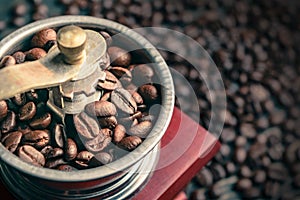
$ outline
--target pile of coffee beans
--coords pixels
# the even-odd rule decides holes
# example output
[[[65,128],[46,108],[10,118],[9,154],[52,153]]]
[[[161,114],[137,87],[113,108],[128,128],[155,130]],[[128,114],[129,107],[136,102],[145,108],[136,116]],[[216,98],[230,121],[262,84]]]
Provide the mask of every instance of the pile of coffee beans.
[[[299,196],[300,178],[299,166],[300,160],[300,131],[299,127],[300,103],[300,78],[299,38],[299,2],[291,0],[286,1],[220,0],[195,0],[177,1],[155,0],[148,1],[130,0],[108,0],[104,1],[90,0],[59,0],[56,5],[49,5],[49,1],[29,0],[31,10],[28,19],[33,21],[39,10],[44,10],[42,17],[51,15],[45,7],[50,6],[59,14],[79,14],[96,16],[113,20],[133,28],[151,26],[166,27],[186,34],[202,45],[208,52],[216,63],[221,74],[226,88],[227,100],[227,109],[222,111],[220,115],[226,114],[225,126],[220,139],[222,143],[220,151],[210,163],[201,171],[197,175],[186,189],[189,199],[294,199]],[[211,103],[210,94],[205,84],[197,70],[182,58],[171,53],[162,51],[163,55],[169,66],[184,75],[197,94],[200,111],[200,124],[207,128],[211,115]],[[171,42],[153,33],[151,37],[151,43],[171,45],[178,49],[183,48],[175,41]],[[177,98],[188,101],[189,89],[181,85],[179,81],[175,80]],[[197,118],[198,113],[193,113],[194,107],[181,104],[193,118]],[[4,29],[6,23],[0,21],[0,31]],[[203,68],[206,66],[199,60]],[[12,27],[18,27],[16,22]]]
[[[2,145],[26,162],[43,167],[68,171],[91,168],[107,164],[121,157],[141,144],[150,132],[158,115],[159,109],[151,109],[152,105],[161,103],[159,84],[153,84],[155,73],[150,64],[135,64],[134,57],[131,53],[117,46],[111,46],[113,40],[109,33],[102,31],[98,31],[107,39],[108,47],[105,63],[100,62],[99,66],[106,75],[104,80],[100,80],[95,88],[103,93],[100,99],[87,105],[81,113],[73,115],[67,115],[65,119],[59,118],[56,113],[47,107],[48,93],[52,88],[33,90],[17,95],[10,99],[0,101],[0,134]],[[3,57],[0,63],[1,68],[7,67],[11,65],[39,59],[47,55],[47,51],[56,43],[56,30],[49,28],[40,31],[33,36],[29,50],[18,51]]]

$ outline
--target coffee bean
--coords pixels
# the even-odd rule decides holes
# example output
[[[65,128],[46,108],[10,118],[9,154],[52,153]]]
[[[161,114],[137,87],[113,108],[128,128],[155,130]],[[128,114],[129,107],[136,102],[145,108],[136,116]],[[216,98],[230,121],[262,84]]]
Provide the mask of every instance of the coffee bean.
[[[115,46],[112,46],[108,48],[108,53],[110,57],[112,67],[113,66],[123,66],[125,67],[129,65],[131,61],[131,55],[123,49]]]
[[[8,111],[6,118],[3,120],[1,126],[1,130],[2,134],[7,133],[13,130],[16,126],[16,116],[14,112],[12,111]]]
[[[245,178],[238,180],[238,181],[236,185],[237,190],[245,191],[251,188],[252,187],[252,183],[250,179],[246,178]]]
[[[154,101],[158,99],[158,92],[155,86],[151,85],[141,85],[143,86],[139,87],[138,92],[142,97],[146,103],[150,104],[154,102]]]
[[[56,158],[52,159],[47,160],[46,164],[45,162],[45,167],[48,168],[52,169],[58,167],[58,166],[67,164],[67,162],[62,158]]]
[[[116,66],[111,68],[110,67],[110,72],[114,74],[119,80],[122,84],[124,86],[128,85],[130,84],[132,79],[132,75],[130,71],[128,69],[121,67]]]
[[[43,155],[37,150],[33,147],[29,145],[23,145],[25,146],[21,146],[18,150],[18,156],[24,161],[31,164],[38,166],[44,166],[45,164],[45,159]]]
[[[0,69],[4,67],[16,64],[16,61],[14,57],[12,56],[4,56],[1,61],[0,64]]]
[[[47,54],[45,50],[41,48],[36,48],[38,47],[34,48],[26,52],[25,51],[26,59],[26,60],[31,61],[37,60],[45,56],[47,55],[45,54]]]
[[[270,198],[275,199],[279,198],[280,194],[280,184],[277,182],[268,181],[265,183],[264,194],[268,197],[272,197]]]
[[[98,118],[98,121],[101,128],[115,128],[118,123],[116,118],[115,116],[111,116],[109,117],[104,117]]]
[[[86,139],[91,139],[97,136],[99,132],[99,126],[96,120],[93,118],[89,116],[84,112],[79,113],[81,114],[76,114],[74,117],[74,124],[77,131],[79,135]]]
[[[26,102],[26,96],[23,92],[22,94],[18,94],[13,97],[12,100],[16,105],[21,106],[25,104]]]
[[[48,130],[34,130],[24,135],[23,142],[24,144],[33,146],[38,149],[41,149],[47,145],[49,145],[48,144],[50,140],[50,134]]]
[[[51,122],[51,120],[52,118],[50,113],[45,113],[44,115],[37,117],[36,117],[30,122],[30,126],[35,129],[44,129],[48,127]]]
[[[137,92],[133,92],[132,95],[133,99],[135,100],[138,105],[144,104],[143,103],[143,99],[139,93]]]
[[[20,142],[22,137],[22,133],[19,131],[14,131],[16,132],[9,133],[1,139],[1,141],[5,147],[7,149],[11,152],[13,153],[17,148]]]
[[[113,135],[113,141],[117,143],[121,141],[126,135],[126,130],[124,126],[120,124],[118,124],[115,128]]]
[[[143,121],[136,125],[131,127],[128,131],[129,136],[130,135],[137,136],[141,138],[146,138],[148,135],[152,127],[152,123],[149,121]]]
[[[67,172],[76,171],[78,170],[74,167],[70,165],[64,164],[61,165],[60,164],[57,168],[58,170]]]
[[[101,163],[103,165],[107,164],[111,162],[112,162],[112,157],[109,153],[105,152],[100,152],[96,154],[95,153],[94,159],[95,159]]]
[[[20,108],[19,113],[19,119],[22,121],[30,120],[31,119],[35,116],[36,112],[36,106],[33,102],[29,102],[27,103],[23,106]]]
[[[243,164],[246,159],[247,157],[247,152],[244,147],[240,147],[235,150],[234,158],[236,162],[241,164],[242,162]]]
[[[240,131],[242,135],[246,137],[251,139],[255,137],[256,135],[256,131],[253,125],[248,123],[243,123],[240,127]]]
[[[91,116],[104,117],[114,116],[118,113],[117,112],[116,108],[114,104],[108,101],[95,101],[95,102],[88,104],[85,108],[86,112]]]
[[[154,72],[152,68],[146,64],[139,64],[141,65],[136,65],[132,71],[133,77],[133,82],[138,86],[143,86],[141,85],[152,83],[152,77],[154,76]]]
[[[31,45],[34,47],[44,48],[44,47],[48,41],[52,40],[55,41],[56,39],[56,31],[50,28],[46,28],[48,29],[44,29],[36,33],[33,37],[31,41]]]
[[[50,150],[45,154],[42,155],[44,155],[46,159],[50,159],[54,158],[61,157],[65,154],[64,153],[63,149],[59,148],[55,148]]]
[[[93,153],[97,153],[101,151],[108,146],[111,141],[111,137],[109,137],[105,136],[101,131],[100,134],[96,137],[90,140],[85,141],[84,145],[87,150]]]
[[[63,125],[59,124],[56,124],[54,127],[53,132],[54,138],[53,136],[54,140],[54,145],[55,143],[58,147],[63,148],[64,144],[64,140],[66,140],[66,138],[64,137],[66,137]]]
[[[102,38],[103,36],[105,40],[108,47],[110,46],[112,42],[112,38],[109,33],[108,33],[104,31],[102,31],[98,32],[102,35]]]
[[[266,172],[263,170],[258,170],[256,171],[255,171],[253,179],[254,182],[260,184],[265,182],[266,180]]]
[[[120,87],[120,83],[116,77],[110,72],[108,71],[104,71],[106,74],[105,80],[99,80],[98,84],[98,88],[108,90],[110,91],[111,90],[117,89],[115,88]]]
[[[212,185],[213,183],[213,175],[209,169],[205,168],[204,168],[199,172],[197,173],[196,177],[195,177],[198,183],[202,186],[207,187]]]
[[[53,147],[49,145],[46,146],[39,151],[45,156],[50,153],[51,150],[52,152],[53,148]]]
[[[7,115],[8,111],[8,107],[6,101],[2,100],[0,100],[0,121],[2,121]]]
[[[119,89],[115,89],[111,94],[111,102],[120,110],[125,113],[132,114],[137,110],[137,106],[135,101],[130,93],[126,90],[122,88],[117,88]]]
[[[288,175],[288,172],[284,165],[281,163],[272,163],[268,168],[268,177],[274,180],[279,181],[284,181]]]
[[[100,101],[109,101],[110,99],[111,92],[107,92],[105,93],[104,93],[100,99]]]
[[[79,152],[75,160],[75,163],[81,168],[87,168],[89,165],[89,163],[94,156],[93,154],[88,151],[82,151],[80,152]]]
[[[75,141],[70,138],[68,138],[64,145],[64,153],[65,151],[64,158],[67,162],[68,161],[75,159],[77,155],[77,146],[75,142]],[[63,164],[65,163],[60,163]]]
[[[16,62],[16,64],[20,64],[24,62],[25,62],[25,58],[26,56],[23,52],[19,51],[16,52],[12,55],[14,58]]]
[[[140,138],[136,136],[128,136],[124,138],[119,142],[119,144],[120,146],[128,150],[132,150],[136,148],[136,147],[142,143],[142,142],[141,138]]]
[[[259,188],[255,187],[252,187],[248,189],[243,192],[243,197],[249,199],[256,199],[260,197],[261,197],[261,192]]]
[[[111,129],[107,128],[102,128],[100,131],[107,137],[112,137],[113,133],[113,131]]]

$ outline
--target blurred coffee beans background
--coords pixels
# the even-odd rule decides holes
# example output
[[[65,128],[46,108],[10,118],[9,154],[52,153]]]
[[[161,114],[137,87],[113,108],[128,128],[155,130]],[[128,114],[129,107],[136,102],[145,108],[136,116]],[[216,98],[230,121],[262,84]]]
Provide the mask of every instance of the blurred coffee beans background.
[[[225,116],[225,125],[220,138],[222,145],[220,151],[211,162],[196,175],[186,188],[185,192],[189,199],[291,199],[300,198],[300,96],[299,90],[300,86],[300,62],[299,1],[261,0],[187,0],[183,1],[161,0],[16,0],[7,1],[0,0],[0,38],[30,22],[58,15],[89,15],[113,20],[132,28],[143,27],[163,27],[178,31],[189,36],[199,43],[210,55],[218,67],[223,79],[226,90],[227,100],[227,108],[220,111],[219,116]],[[183,105],[177,105],[190,113],[191,118],[198,118],[195,107],[200,108],[200,124],[207,129],[211,115],[211,98],[208,90],[198,71],[188,62],[183,58],[166,51],[161,52],[169,66],[179,72],[187,79],[197,95],[198,105],[187,106]],[[175,79],[177,98],[186,99],[191,91]],[[164,43],[171,42],[154,34],[150,37],[153,43]],[[175,40],[172,45],[178,45]]]

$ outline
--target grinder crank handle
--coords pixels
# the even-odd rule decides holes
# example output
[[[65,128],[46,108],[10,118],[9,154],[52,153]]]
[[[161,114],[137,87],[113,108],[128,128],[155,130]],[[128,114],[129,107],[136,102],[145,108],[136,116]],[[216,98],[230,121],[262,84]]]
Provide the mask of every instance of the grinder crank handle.
[[[19,64],[6,67],[0,71],[0,78],[1,82],[0,89],[0,100],[10,98],[17,94],[33,89],[38,89],[56,86],[67,81],[71,80],[77,76],[80,70],[85,57],[86,32],[82,29],[76,26],[71,26],[62,27],[58,32],[57,37],[57,45],[50,50],[46,56],[36,61]]]

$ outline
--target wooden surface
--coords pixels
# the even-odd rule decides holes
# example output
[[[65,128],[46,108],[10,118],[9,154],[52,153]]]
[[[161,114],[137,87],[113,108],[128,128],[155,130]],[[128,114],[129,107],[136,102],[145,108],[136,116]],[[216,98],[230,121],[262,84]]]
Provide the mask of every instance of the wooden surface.
[[[179,192],[184,188],[196,173],[213,157],[220,147],[220,143],[210,134],[204,129],[186,115],[182,113],[179,109],[175,108],[171,122],[162,140],[161,145],[160,156],[157,167],[148,183],[133,197],[133,200],[149,200],[160,199],[164,200],[177,199],[183,200],[183,194]],[[2,184],[0,184],[1,199],[10,200],[14,199]]]
[[[220,144],[213,136],[177,108],[175,108],[171,123],[162,141],[162,147],[160,153],[160,158],[157,167],[157,169],[145,187],[138,193],[134,196],[133,200],[151,200],[156,199],[167,200],[174,199],[178,193],[182,190],[195,175],[215,154],[219,150]]]

